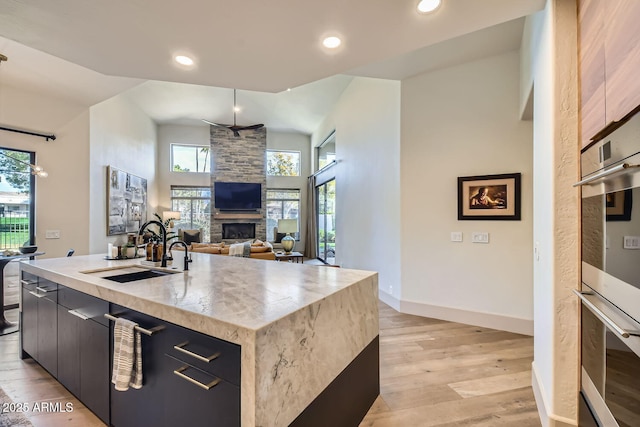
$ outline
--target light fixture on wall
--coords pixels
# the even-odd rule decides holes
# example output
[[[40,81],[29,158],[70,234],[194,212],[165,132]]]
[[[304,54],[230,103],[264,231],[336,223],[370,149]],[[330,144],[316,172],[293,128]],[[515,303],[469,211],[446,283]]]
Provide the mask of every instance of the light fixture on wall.
[[[2,151],[0,151],[0,155],[1,155],[9,159],[27,166],[31,169],[30,170],[31,174],[41,178],[45,178],[48,177],[48,173],[40,166],[33,164],[28,163],[6,154]]]
[[[287,235],[281,239],[281,243],[283,248],[288,255],[293,249],[295,243],[295,239],[289,235],[292,233],[296,233],[298,230],[298,223],[297,219],[278,219],[278,233],[287,233]]]

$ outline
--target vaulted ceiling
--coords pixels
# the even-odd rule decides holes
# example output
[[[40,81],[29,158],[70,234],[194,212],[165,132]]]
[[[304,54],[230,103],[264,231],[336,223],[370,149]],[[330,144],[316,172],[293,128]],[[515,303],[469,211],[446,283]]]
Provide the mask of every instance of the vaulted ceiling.
[[[232,88],[238,88],[238,104],[244,106],[238,121],[261,122],[272,128],[311,133],[355,75],[399,80],[423,72],[515,49],[520,45],[524,17],[541,9],[545,0],[443,0],[443,5],[432,15],[417,14],[415,0],[326,0],[322,2],[287,0],[232,2],[221,0],[183,0],[179,3],[167,1],[113,0],[106,2],[88,2],[84,0],[9,0],[0,2],[0,51],[10,59],[0,66],[0,83],[44,92],[57,93],[90,105],[131,88],[126,94],[157,122],[201,125],[200,118],[227,123],[231,118]],[[329,34],[339,34],[344,44],[333,52],[321,47],[320,39]],[[171,60],[178,52],[195,58],[195,66],[188,70]]]

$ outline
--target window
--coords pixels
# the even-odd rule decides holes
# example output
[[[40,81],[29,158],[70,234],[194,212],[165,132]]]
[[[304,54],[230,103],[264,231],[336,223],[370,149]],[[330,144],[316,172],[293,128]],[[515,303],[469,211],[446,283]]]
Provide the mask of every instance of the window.
[[[335,141],[335,131],[317,148],[317,165],[316,170],[320,170],[332,162],[335,161],[336,157],[335,150],[336,150]]]
[[[210,219],[211,191],[210,187],[176,186],[171,186],[171,196],[172,210],[180,213],[180,220],[174,223],[174,228],[187,229],[203,229],[201,238],[203,242],[209,242],[210,236]]]
[[[16,249],[21,246],[34,243],[34,221],[35,179],[30,170],[29,164],[35,164],[35,153],[2,148],[0,159],[0,247],[7,249]]]
[[[267,189],[266,201],[267,205],[267,226],[268,240],[273,240],[273,229],[278,225],[278,219],[298,219],[298,230],[300,230],[299,212],[300,204],[300,189]],[[299,231],[291,236],[299,241]]]
[[[301,153],[298,151],[285,151],[267,150],[267,176],[300,176],[300,159]]]
[[[175,144],[171,144],[171,170],[175,172],[185,172],[210,173],[210,147],[208,146],[191,145]]]

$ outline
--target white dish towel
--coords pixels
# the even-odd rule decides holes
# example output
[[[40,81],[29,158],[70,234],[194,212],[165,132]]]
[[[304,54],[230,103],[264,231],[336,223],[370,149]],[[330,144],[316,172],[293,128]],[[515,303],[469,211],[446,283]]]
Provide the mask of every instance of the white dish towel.
[[[114,344],[113,363],[112,382],[115,386],[115,390],[120,391],[126,391],[130,386],[139,390],[142,386],[142,361],[141,338],[140,332],[135,329],[137,323],[123,318],[119,318],[115,321],[114,330]]]

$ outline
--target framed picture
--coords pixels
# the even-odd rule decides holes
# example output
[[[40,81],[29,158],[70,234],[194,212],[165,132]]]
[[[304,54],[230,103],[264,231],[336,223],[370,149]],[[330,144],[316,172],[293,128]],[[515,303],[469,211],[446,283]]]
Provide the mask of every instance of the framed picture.
[[[511,173],[509,174],[486,175],[480,176],[458,177],[458,220],[521,220],[521,173]]]
[[[606,193],[606,222],[621,221],[631,221],[632,201],[632,190],[630,189],[608,193]]]
[[[147,221],[147,180],[123,171],[111,166],[107,166],[107,236],[137,232],[142,224]]]

